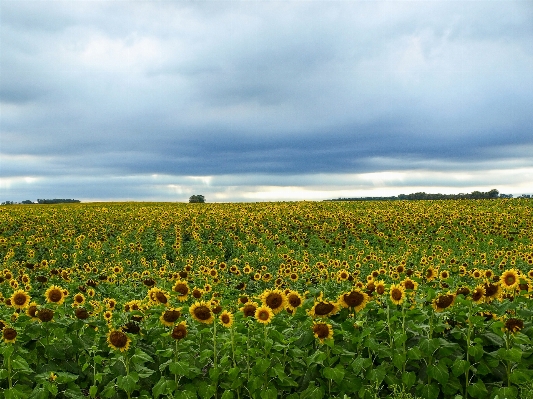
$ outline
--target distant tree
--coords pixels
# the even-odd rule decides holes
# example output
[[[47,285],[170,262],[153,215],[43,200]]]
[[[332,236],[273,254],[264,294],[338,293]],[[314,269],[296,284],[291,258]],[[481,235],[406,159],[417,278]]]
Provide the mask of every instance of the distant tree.
[[[205,197],[202,195],[192,195],[189,199],[189,203],[205,203]]]
[[[13,201],[5,201],[0,204],[2,205],[13,205],[16,203]]]
[[[489,198],[498,198],[499,196],[499,191],[497,189],[493,189],[488,192]]]
[[[22,204],[32,204],[34,203],[30,200],[25,200],[20,203]]]

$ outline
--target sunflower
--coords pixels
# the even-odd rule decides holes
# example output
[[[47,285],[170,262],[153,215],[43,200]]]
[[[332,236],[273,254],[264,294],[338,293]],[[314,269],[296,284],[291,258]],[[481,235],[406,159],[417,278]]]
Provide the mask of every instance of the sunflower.
[[[65,299],[64,289],[58,286],[54,285],[53,285],[47,289],[45,293],[45,298],[48,304],[49,303],[54,303],[58,305],[64,304],[63,303]]]
[[[500,284],[492,284],[488,282],[484,284],[485,294],[485,300],[486,302],[490,302],[500,296],[501,291],[501,287]]]
[[[441,312],[452,305],[453,305],[455,299],[455,295],[451,294],[446,294],[444,295],[440,295],[433,300],[432,305],[436,312]]]
[[[189,311],[192,317],[197,321],[201,323],[208,324],[212,324],[214,317],[208,302],[202,301],[198,301],[190,306]]]
[[[347,308],[353,308],[357,312],[365,308],[368,303],[370,298],[368,294],[357,289],[350,292],[345,293],[340,295],[338,301],[337,301],[342,307]]]
[[[187,329],[187,325],[185,321],[182,321],[173,328],[171,335],[173,339],[178,340],[184,339],[187,335],[188,331]]]
[[[115,309],[117,303],[115,299],[111,298],[105,298],[103,302],[105,303],[107,309],[112,311],[113,310]]]
[[[401,283],[407,291],[408,290],[417,290],[418,286],[418,283],[408,277],[406,277]]]
[[[303,298],[297,291],[291,290],[286,294],[287,300],[287,309],[291,309],[293,311],[295,310],[303,304]]]
[[[9,343],[15,343],[17,335],[17,331],[14,329],[10,327],[5,327],[2,329],[2,333],[4,342]]]
[[[35,302],[31,302],[26,310],[26,313],[31,319],[35,321],[39,319],[38,318],[36,314],[37,312],[37,303]]]
[[[406,295],[405,292],[405,288],[400,284],[394,284],[390,286],[389,295],[390,293],[390,298],[393,303],[397,305],[401,305],[405,299]]]
[[[264,305],[256,309],[255,313],[255,317],[257,321],[263,324],[268,324],[272,321],[274,314],[273,310],[268,306]]]
[[[432,266],[431,266],[426,270],[425,274],[426,280],[427,282],[431,282],[434,278],[435,279],[438,273],[438,271]]]
[[[194,287],[192,291],[192,295],[195,299],[199,299],[201,298],[203,294],[203,290],[196,287]]]
[[[478,285],[474,290],[471,295],[472,300],[476,303],[478,303],[482,302],[485,296],[485,289],[483,285]]]
[[[517,333],[518,332],[523,329],[524,325],[524,324],[523,320],[515,318],[510,318],[505,321],[505,330],[513,334]]]
[[[260,298],[264,306],[268,307],[272,310],[274,314],[277,314],[286,308],[287,304],[287,299],[283,291],[277,289],[272,290],[266,290],[261,294]]]
[[[190,291],[188,284],[186,281],[178,280],[174,285],[172,289],[172,290],[178,294],[178,297],[177,297],[180,302],[186,301],[189,293]]]
[[[181,315],[181,308],[170,308],[172,309],[165,310],[161,315],[159,319],[163,325],[170,327],[174,325],[174,324],[178,319]]]
[[[333,330],[331,324],[322,322],[314,322],[312,328],[313,333],[315,337],[315,338],[319,339],[322,344],[326,339],[331,339],[333,336]]]
[[[18,290],[13,293],[13,294],[10,299],[11,299],[11,303],[14,308],[17,309],[23,309],[27,307],[29,305],[31,298],[29,294],[22,290]]]
[[[379,280],[374,282],[374,289],[377,294],[381,296],[382,295],[384,294],[386,290],[385,283],[383,280]]]
[[[243,312],[244,317],[254,317],[255,315],[255,313],[258,307],[258,304],[252,301],[250,301],[246,303],[245,302],[244,306],[239,309]]]
[[[508,270],[504,271],[499,280],[500,281],[500,285],[506,290],[512,290],[516,288],[519,284],[519,274],[517,270],[515,269],[510,269]]]
[[[234,316],[231,312],[225,311],[224,311],[220,314],[219,319],[221,323],[224,327],[229,328],[233,325],[234,320]]]
[[[131,342],[131,339],[121,329],[117,330],[112,330],[108,331],[107,337],[107,341],[110,348],[123,352],[128,350]]]
[[[77,307],[83,305],[85,302],[85,296],[81,293],[77,293],[73,298],[73,302],[72,306],[75,307]]]
[[[349,279],[350,275],[348,271],[344,269],[338,271],[337,276],[337,282],[340,282],[345,281]]]

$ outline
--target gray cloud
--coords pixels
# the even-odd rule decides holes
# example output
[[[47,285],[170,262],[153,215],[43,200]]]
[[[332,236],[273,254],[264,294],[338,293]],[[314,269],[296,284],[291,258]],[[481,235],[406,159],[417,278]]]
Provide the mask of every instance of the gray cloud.
[[[0,173],[7,196],[45,188],[37,183],[21,183],[25,177],[42,178],[53,193],[72,186],[73,196],[88,198],[148,198],[143,176],[158,174],[181,180],[183,176],[234,176],[271,176],[283,185],[296,175],[304,186],[311,183],[302,176],[366,174],[393,171],[424,170],[427,174],[426,186],[445,184],[433,172],[488,169],[487,158],[503,169],[531,167],[532,159],[523,149],[532,147],[533,65],[533,7],[530,2],[303,2],[180,2],[176,3],[120,2],[20,2],[1,2],[0,100],[1,104]],[[117,180],[132,182],[123,197],[105,185],[115,185]],[[74,182],[96,179],[99,183],[86,190]],[[228,198],[240,198],[237,187]],[[422,176],[416,184],[424,186]]]

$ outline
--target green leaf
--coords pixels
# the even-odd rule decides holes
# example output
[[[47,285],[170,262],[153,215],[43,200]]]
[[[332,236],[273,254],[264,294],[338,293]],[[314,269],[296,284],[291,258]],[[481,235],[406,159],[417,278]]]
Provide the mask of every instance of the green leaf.
[[[477,345],[470,346],[467,350],[469,355],[473,357],[476,362],[480,360],[482,357],[484,353],[484,350],[482,345],[476,344]]]
[[[312,380],[307,389],[304,390],[300,395],[300,399],[322,399],[324,396],[324,388],[320,386],[316,386],[314,382]]]
[[[501,387],[503,388],[495,389],[492,393],[492,395],[498,395],[499,398],[511,399],[515,399],[518,398],[518,391],[516,387]]]
[[[410,348],[407,352],[407,356],[412,360],[418,360],[422,359],[423,355],[421,350],[417,347],[412,347],[414,348]]]
[[[26,373],[31,373],[33,372],[30,368],[26,360],[20,356],[15,356],[12,360],[12,370],[20,371]]]
[[[261,399],[276,399],[277,397],[277,390],[273,387],[269,387],[266,389],[261,391],[260,395]]]
[[[394,352],[393,358],[392,360],[395,367],[400,370],[403,370],[403,368],[406,363],[406,355],[402,352],[396,352],[395,354]]]
[[[402,374],[402,382],[406,388],[410,388],[414,385],[416,381],[416,377],[415,373],[411,371],[412,372],[406,372]]]
[[[440,362],[436,365],[428,366],[427,371],[428,375],[438,381],[443,386],[447,383],[449,376],[448,372],[448,368],[441,362]]]
[[[488,396],[488,392],[482,380],[478,380],[476,383],[472,384],[467,387],[467,390],[470,395],[475,398],[480,398],[482,399],[487,397]]]
[[[17,386],[12,387],[14,388],[4,390],[3,392],[5,399],[23,399],[27,398],[28,395],[24,392]]]
[[[142,364],[147,362],[151,362],[154,360],[148,354],[137,348],[135,351],[135,353],[131,358],[131,362],[136,365],[138,364]]]
[[[78,377],[77,375],[65,372],[57,372],[57,377],[56,382],[59,383],[68,383],[76,380]]]
[[[264,359],[259,359],[253,367],[252,369],[255,375],[258,376],[266,372],[266,371],[270,365],[270,360],[266,358],[262,358]]]
[[[216,387],[204,381],[205,382],[201,382],[199,387],[198,388],[198,393],[202,399],[209,399],[214,396],[214,395],[216,391]]]
[[[187,363],[180,361],[176,362],[172,362],[169,366],[169,368],[170,372],[179,376],[188,376],[188,372],[189,366]]]
[[[42,387],[36,387],[32,392],[31,397],[30,395],[29,399],[46,399],[49,397],[49,393]]]
[[[467,361],[463,359],[456,359],[452,366],[452,373],[456,378],[460,375],[465,374],[466,372],[470,367],[470,362]]]
[[[363,370],[369,367],[372,363],[371,359],[367,358],[359,357],[354,360],[352,364],[352,368],[354,372],[356,375],[360,373]]]
[[[89,389],[89,394],[91,398],[95,398],[98,390],[98,387],[96,385],[92,385]]]
[[[136,384],[139,378],[136,372],[131,372],[127,375],[123,376],[118,376],[117,379],[117,386],[122,389],[128,393],[132,393],[136,386]]]
[[[328,367],[326,367],[323,371],[323,376],[334,381],[338,384],[343,380],[345,373],[345,372],[344,368],[340,365],[339,365],[334,368]]]
[[[233,399],[234,397],[234,395],[232,391],[231,390],[227,390],[222,394],[221,399]]]
[[[434,383],[430,383],[432,384],[426,384],[422,387],[421,392],[421,396],[425,399],[437,399],[439,395],[440,391],[439,387]]]
[[[522,352],[517,348],[512,348],[508,350],[504,348],[500,348],[497,352],[499,357],[503,360],[506,360],[518,363],[521,361],[522,356]]]

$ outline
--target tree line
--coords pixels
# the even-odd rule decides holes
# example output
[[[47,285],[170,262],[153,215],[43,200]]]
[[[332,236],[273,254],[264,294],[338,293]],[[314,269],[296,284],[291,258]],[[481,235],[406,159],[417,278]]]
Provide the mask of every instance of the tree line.
[[[37,203],[30,200],[25,200],[19,203],[12,201],[5,201],[1,203],[1,205],[5,205],[26,204],[48,204],[69,203],[78,203],[82,202],[80,200],[72,199],[37,199]]]
[[[487,192],[474,191],[470,193],[448,194],[434,194],[422,192],[407,194],[399,194],[398,196],[378,197],[367,197],[345,198],[332,199],[326,201],[367,201],[400,200],[447,200],[470,199],[485,199],[508,198],[513,198],[513,194],[500,194],[497,189],[493,189]],[[524,194],[517,198],[533,198],[533,196],[528,194]]]

